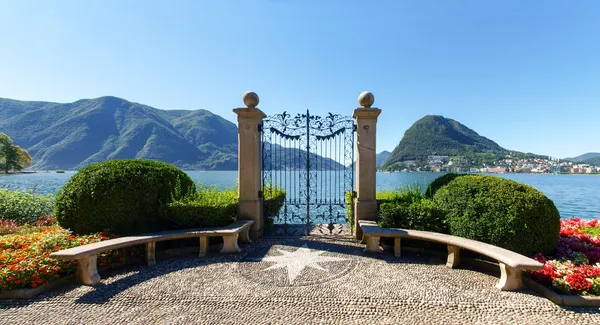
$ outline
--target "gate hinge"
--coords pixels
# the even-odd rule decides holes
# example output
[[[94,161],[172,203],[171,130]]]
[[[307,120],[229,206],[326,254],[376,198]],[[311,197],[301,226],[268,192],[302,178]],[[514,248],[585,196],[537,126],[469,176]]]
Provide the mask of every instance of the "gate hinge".
[[[353,132],[356,132],[357,130],[357,124],[353,124]]]
[[[258,131],[261,132],[263,131],[263,127],[262,123],[260,124],[258,124]]]
[[[352,191],[352,198],[356,198],[357,196],[357,192],[356,191]]]
[[[264,191],[260,190],[258,192],[258,198],[260,199],[265,198],[263,196],[263,192]]]

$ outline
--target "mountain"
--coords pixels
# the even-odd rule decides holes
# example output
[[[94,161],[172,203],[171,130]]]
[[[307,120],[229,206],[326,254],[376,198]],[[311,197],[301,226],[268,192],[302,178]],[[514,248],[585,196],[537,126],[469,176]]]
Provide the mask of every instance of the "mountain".
[[[575,157],[571,158],[564,158],[564,160],[566,160],[574,162],[582,162],[596,165],[600,163],[600,153],[592,152]]]
[[[392,152],[388,159],[382,167],[384,168],[394,163],[409,160],[422,160],[431,155],[462,155],[466,153],[482,153],[503,154],[509,152],[492,141],[480,135],[457,121],[437,115],[427,115],[416,122],[406,131],[398,146]]]
[[[236,125],[206,110],[162,110],[114,97],[107,96],[93,99],[83,99],[72,103],[28,102],[0,98],[0,131],[11,137],[14,143],[27,149],[32,157],[33,164],[32,169],[78,169],[92,163],[109,159],[136,158],[144,158],[165,161],[183,168],[208,169],[237,169],[237,129]]]
[[[482,136],[457,121],[437,115],[427,115],[416,122],[406,131],[398,146],[392,152],[390,156],[382,167],[383,169],[395,163],[410,160],[424,160],[430,155],[447,155],[447,156],[487,154],[495,156],[504,155],[509,152],[493,141]]]
[[[27,149],[32,157],[33,164],[32,169],[78,169],[95,162],[111,159],[136,158],[144,158],[165,161],[183,168],[196,169],[237,169],[237,129],[236,125],[206,110],[162,110],[114,97],[107,96],[93,99],[84,99],[65,104],[45,102],[27,102],[0,98],[0,131],[11,137],[14,143]]]
[[[599,166],[600,166],[600,156],[595,157],[591,158],[585,160],[584,162],[592,165]]]
[[[143,158],[164,161],[185,169],[216,170],[237,170],[237,150],[238,134],[236,125],[206,110],[163,110],[132,102],[116,97],[107,96],[93,99],[84,99],[65,104],[58,103],[22,101],[0,98],[0,131],[11,137],[13,143],[27,149],[32,157],[32,169],[78,169],[93,163],[110,159]],[[340,168],[341,165],[333,160],[314,155],[313,159],[320,168]],[[280,148],[273,150],[285,156],[299,155],[299,149]],[[290,160],[279,162],[275,168],[280,169],[294,169],[297,163]]]
[[[387,151],[382,151],[376,155],[376,167],[379,167],[384,164],[384,162],[388,159],[391,154],[391,152]]]
[[[306,151],[301,149],[284,147],[277,144],[272,144],[270,145],[265,145],[263,151],[266,157],[263,163],[267,169],[276,170],[283,170],[287,169],[292,170],[305,170],[307,165],[306,156]],[[320,156],[311,152],[310,157],[311,169],[320,170],[342,170],[346,167],[333,159]]]

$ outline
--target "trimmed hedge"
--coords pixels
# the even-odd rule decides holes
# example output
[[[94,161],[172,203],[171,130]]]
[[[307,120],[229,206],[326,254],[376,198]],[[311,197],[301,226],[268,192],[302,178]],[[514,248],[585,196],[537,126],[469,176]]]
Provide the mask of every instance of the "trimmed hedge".
[[[345,200],[346,214],[347,222],[350,226],[353,233],[354,231],[354,203],[353,192],[349,191],[345,193]]]
[[[264,191],[264,217],[268,219],[272,219],[279,214],[280,209],[282,208],[286,197],[286,192],[282,188],[276,187],[270,187]]]
[[[445,221],[446,213],[436,205],[432,200],[424,198],[410,203],[405,203],[401,202],[397,203],[392,202],[386,203],[382,203],[379,208],[379,215],[381,219],[378,223],[382,228],[399,228],[428,231],[443,233],[448,233],[448,228]]]
[[[411,186],[401,187],[393,191],[380,191],[376,192],[376,198],[378,206],[378,212],[380,220],[381,227],[404,228],[442,232],[447,232],[448,230],[444,220],[444,212],[434,207],[432,200],[426,200],[419,185],[416,183]],[[348,222],[353,228],[354,224],[354,217],[352,193],[347,191],[346,198],[346,213]]]
[[[446,211],[448,224],[452,235],[473,239],[499,246],[529,256],[538,253],[549,253],[556,247],[559,238],[560,224],[560,216],[552,201],[541,192],[531,187],[514,181],[493,176],[475,175],[465,175],[454,179],[437,191],[434,196],[434,201],[442,209]]]
[[[448,233],[448,228],[445,221],[445,212],[437,207],[432,200],[426,198],[423,193],[419,185],[415,183],[411,186],[401,187],[394,191],[385,191],[377,193],[379,220],[378,224],[382,227],[387,228],[400,228]]]
[[[161,212],[161,217],[170,222],[169,228],[174,229],[212,227],[226,226],[231,223],[235,222],[238,198],[237,191],[231,188],[222,191],[217,187],[208,187],[200,185],[197,193],[186,196],[176,201],[170,202],[165,205]]]
[[[263,227],[267,232],[272,232],[274,224],[274,219],[279,213],[284,204],[286,197],[286,193],[284,189],[277,187],[267,186],[263,191],[263,213],[264,211],[263,218],[264,222]]]
[[[11,220],[19,224],[32,224],[38,219],[52,214],[54,207],[54,197],[51,195],[42,196],[16,190],[0,189],[0,220]]]
[[[233,187],[222,190],[218,187],[214,186],[204,186],[199,184],[197,194],[190,195],[173,202],[168,203],[161,212],[161,216],[164,220],[168,220],[170,224],[170,228],[188,228],[217,227],[226,225],[235,222],[237,209],[238,197],[237,187]],[[274,216],[276,216],[283,205],[286,195],[283,189],[274,187],[265,191],[264,204],[264,216],[266,225],[272,225]]]
[[[163,206],[178,199],[195,193],[194,183],[188,175],[179,169],[169,164],[161,162],[141,159],[131,160],[112,160],[93,164],[82,169],[73,176],[61,189],[56,197],[55,208],[55,216],[60,225],[80,234],[89,234],[110,229],[113,233],[122,236],[165,230],[165,223],[160,221],[160,211]]]

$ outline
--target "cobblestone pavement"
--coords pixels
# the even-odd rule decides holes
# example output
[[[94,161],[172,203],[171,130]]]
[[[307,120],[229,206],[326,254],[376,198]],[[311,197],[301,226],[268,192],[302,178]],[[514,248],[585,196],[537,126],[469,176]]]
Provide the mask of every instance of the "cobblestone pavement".
[[[226,324],[378,324],[469,324],[600,324],[600,310],[596,308],[567,308],[558,306],[530,291],[512,292],[500,292],[494,288],[497,278],[477,271],[466,269],[448,269],[440,258],[405,254],[402,259],[396,259],[390,254],[371,256],[362,253],[362,246],[348,240],[329,240],[310,238],[266,239],[244,247],[241,254],[233,255],[212,254],[201,259],[190,256],[158,261],[153,267],[133,267],[120,270],[105,277],[100,285],[93,287],[75,285],[28,300],[0,300],[0,324],[155,324],[221,323]]]

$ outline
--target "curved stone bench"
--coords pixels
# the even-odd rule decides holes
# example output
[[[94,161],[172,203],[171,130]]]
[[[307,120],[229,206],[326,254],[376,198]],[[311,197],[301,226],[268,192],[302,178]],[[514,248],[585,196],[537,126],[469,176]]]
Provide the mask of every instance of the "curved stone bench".
[[[78,266],[77,276],[80,282],[87,285],[93,285],[99,283],[101,278],[97,270],[97,254],[114,249],[142,244],[146,244],[146,256],[148,265],[152,265],[156,263],[155,256],[155,250],[156,242],[161,241],[199,237],[200,243],[200,251],[199,256],[202,257],[206,255],[208,250],[208,237],[222,237],[224,242],[221,253],[237,253],[241,251],[238,245],[238,237],[242,243],[250,243],[249,230],[254,221],[248,220],[238,220],[232,224],[222,227],[176,230],[153,233],[142,235],[122,237],[80,246],[51,253],[51,257],[63,260],[78,260]]]
[[[380,252],[379,241],[381,237],[389,237],[394,238],[394,252],[395,256],[400,257],[401,253],[401,238],[406,238],[422,240],[446,244],[448,248],[447,267],[454,268],[460,263],[460,249],[467,249],[489,257],[498,261],[501,273],[500,279],[495,288],[502,290],[518,290],[522,288],[522,270],[539,270],[543,269],[543,265],[537,261],[509,250],[478,241],[450,235],[432,232],[391,228],[380,228],[375,221],[364,220],[360,220],[359,224],[362,230],[367,246],[365,250],[369,252]]]

